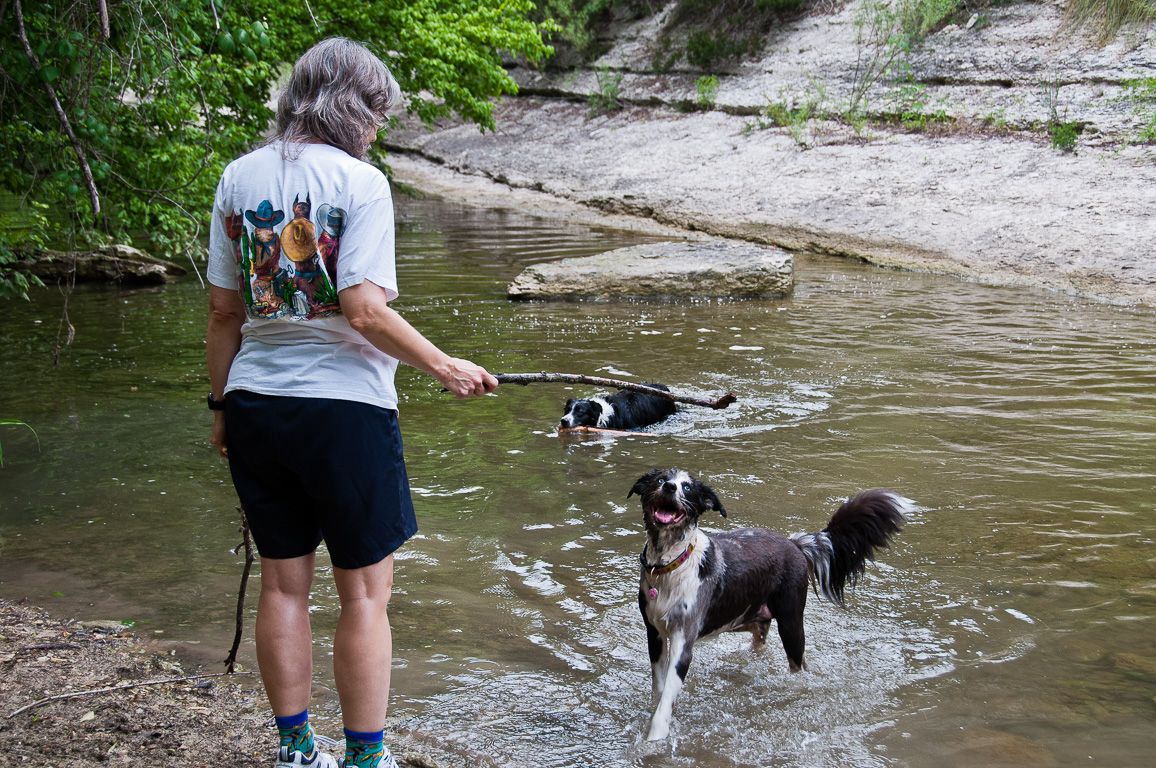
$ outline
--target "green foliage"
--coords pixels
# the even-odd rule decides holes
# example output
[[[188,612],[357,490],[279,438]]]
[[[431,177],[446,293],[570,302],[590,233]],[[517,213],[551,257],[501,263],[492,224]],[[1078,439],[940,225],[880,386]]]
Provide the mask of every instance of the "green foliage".
[[[728,31],[721,29],[714,30],[697,30],[689,35],[686,46],[687,62],[694,66],[703,69],[709,69],[718,61],[732,57],[748,50],[747,40],[734,39]]]
[[[620,94],[620,85],[624,74],[611,72],[608,67],[600,67],[595,72],[598,90],[588,96],[588,114],[592,117],[604,112],[619,110],[622,106],[618,99]]]
[[[1146,140],[1156,140],[1156,77],[1150,77],[1125,82],[1122,99],[1133,102],[1135,112],[1144,120],[1144,126],[1141,130],[1140,137]]]
[[[962,0],[861,0],[854,22],[856,30],[857,58],[852,76],[853,84],[847,112],[854,114],[864,111],[869,92],[881,79],[894,75],[900,63],[905,63],[913,48],[929,34],[943,27],[960,8]]]
[[[790,89],[779,92],[779,100],[770,102],[764,107],[754,123],[748,123],[744,128],[744,133],[748,133],[756,127],[763,130],[773,127],[785,127],[794,142],[802,149],[814,147],[824,139],[823,121],[827,102],[827,94],[819,80],[813,80],[800,97],[793,94]]]
[[[1144,29],[1156,18],[1156,0],[1068,0],[1065,6],[1065,26],[1070,29],[1088,29],[1102,45],[1112,41],[1125,27]]]
[[[494,129],[492,97],[516,92],[516,85],[503,66],[500,51],[520,55],[536,61],[551,52],[542,40],[543,29],[526,15],[535,8],[533,0],[381,0],[370,3],[352,3],[347,0],[310,0],[310,4],[251,0],[276,31],[272,53],[282,61],[290,62],[323,37],[341,35],[365,42],[388,64],[408,97],[408,109],[428,124],[454,114],[485,129]]]
[[[486,130],[494,127],[491,98],[517,90],[502,64],[501,51],[536,60],[550,51],[541,39],[542,27],[526,18],[533,0],[390,0],[362,4],[324,0],[288,4],[250,0],[108,0],[111,36],[106,41],[100,32],[95,0],[49,0],[22,3],[25,34],[39,67],[31,62],[18,35],[14,4],[0,1],[0,191],[17,202],[0,210],[9,217],[0,228],[0,294],[21,296],[28,288],[10,270],[13,252],[54,234],[45,222],[60,226],[69,247],[88,247],[115,239],[171,256],[194,245],[207,222],[214,190],[224,165],[259,142],[273,115],[266,104],[276,80],[301,53],[322,38],[340,34],[365,42],[389,64],[410,99],[407,108],[427,123],[454,113]],[[80,158],[56,114],[50,91],[58,100],[92,172],[102,208],[98,216],[92,208]]]
[[[14,250],[16,243],[25,248],[42,248],[45,244],[49,234],[54,228],[45,214],[48,205],[40,203],[28,203],[26,215],[22,216],[0,214],[0,297],[6,298],[19,297],[27,300],[29,287],[43,285],[39,278],[25,275],[13,268],[20,256]]]
[[[1075,150],[1078,136],[1082,128],[1078,123],[1067,121],[1067,104],[1062,104],[1060,94],[1060,84],[1058,80],[1042,82],[1043,100],[1049,112],[1049,118],[1046,125],[1051,147],[1066,152],[1071,152]]]
[[[595,30],[598,23],[609,15],[613,9],[630,3],[623,0],[535,0],[533,9],[529,15],[530,19],[548,27],[550,41],[554,44],[556,54],[573,51],[578,61],[593,58],[597,52],[597,37]]]
[[[699,77],[696,82],[696,104],[701,108],[707,110],[712,109],[716,101],[720,85],[718,77],[714,75]]]
[[[686,40],[685,51],[687,62],[694,67],[705,70],[715,69],[718,63],[736,57],[757,52],[763,45],[766,32],[781,12],[796,10],[806,4],[806,0],[705,0],[681,0],[671,16],[670,27],[687,27],[692,29]],[[662,57],[668,51],[663,49],[656,58],[656,70],[669,69],[677,55]]]
[[[1079,131],[1079,124],[1072,122],[1053,122],[1049,127],[1050,144],[1054,148],[1064,152],[1071,152],[1075,150]]]
[[[905,126],[912,129],[923,129],[930,123],[950,122],[945,106],[947,99],[941,98],[935,101],[934,109],[929,109],[930,103],[926,85],[914,81],[909,64],[904,61],[897,64],[896,69],[904,73],[902,79],[898,80],[888,96],[895,118]]]

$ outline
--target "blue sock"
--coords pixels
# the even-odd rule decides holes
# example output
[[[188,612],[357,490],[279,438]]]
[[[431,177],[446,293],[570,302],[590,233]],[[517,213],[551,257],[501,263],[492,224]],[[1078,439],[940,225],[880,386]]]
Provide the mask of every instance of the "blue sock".
[[[385,755],[384,740],[384,730],[373,732],[356,732],[345,728],[346,751],[345,762],[346,768],[375,768]]]
[[[287,747],[290,753],[295,751],[307,756],[314,752],[314,741],[312,729],[308,721],[308,711],[307,709],[297,715],[286,717],[275,717],[280,739],[280,746]]]

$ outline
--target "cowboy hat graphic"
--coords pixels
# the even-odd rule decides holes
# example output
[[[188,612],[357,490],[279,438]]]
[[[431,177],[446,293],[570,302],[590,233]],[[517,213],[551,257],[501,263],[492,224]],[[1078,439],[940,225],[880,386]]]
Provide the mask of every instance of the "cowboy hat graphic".
[[[274,211],[272,204],[269,200],[263,200],[258,206],[256,211],[246,211],[245,216],[250,223],[259,228],[270,228],[281,222],[284,218],[284,210],[278,210]]]
[[[319,227],[323,232],[333,238],[339,238],[343,233],[345,226],[345,213],[344,209],[338,208],[326,203],[319,206],[316,216],[316,220]]]

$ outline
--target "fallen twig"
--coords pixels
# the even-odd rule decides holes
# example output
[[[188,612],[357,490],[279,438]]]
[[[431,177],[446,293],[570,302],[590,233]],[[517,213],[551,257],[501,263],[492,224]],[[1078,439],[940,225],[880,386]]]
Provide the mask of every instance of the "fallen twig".
[[[130,683],[98,689],[83,691],[76,691],[44,697],[20,708],[7,715],[5,719],[10,719],[24,712],[38,707],[55,700],[68,699],[111,692],[139,687],[191,681],[192,680],[224,676],[230,674],[253,674],[249,672],[233,673],[223,672],[225,673],[211,673],[135,683]]]
[[[245,513],[242,507],[237,507],[242,523],[240,530],[243,537],[242,543],[234,551],[235,555],[243,546],[245,550],[245,562],[239,588],[236,615],[236,627],[234,641],[228,657],[224,662],[227,668],[227,673],[233,674],[243,631],[244,607],[249,576],[255,558],[250,530]]]
[[[56,642],[51,643],[42,643],[23,647],[18,651],[49,650],[78,650],[82,647],[72,643]]]
[[[610,387],[622,390],[629,390],[657,396],[673,401],[716,409],[724,409],[737,400],[737,396],[733,392],[729,392],[713,400],[681,395],[653,387],[619,380],[575,374],[539,372],[541,373],[504,373],[494,374],[499,383],[525,385],[532,383],[574,383]]]

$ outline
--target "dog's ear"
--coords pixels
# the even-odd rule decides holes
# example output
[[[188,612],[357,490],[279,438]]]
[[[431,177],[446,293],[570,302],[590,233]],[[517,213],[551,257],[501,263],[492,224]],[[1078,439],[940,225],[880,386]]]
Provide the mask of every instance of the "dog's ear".
[[[566,401],[564,409],[566,412],[570,411],[575,401],[572,397]]]
[[[707,508],[715,509],[720,513],[723,518],[727,517],[726,511],[717,495],[710,486],[702,486],[702,497],[707,503]]]
[[[629,498],[636,494],[642,496],[645,492],[647,488],[657,476],[661,474],[664,470],[655,469],[639,478],[633,486],[627,496]]]

